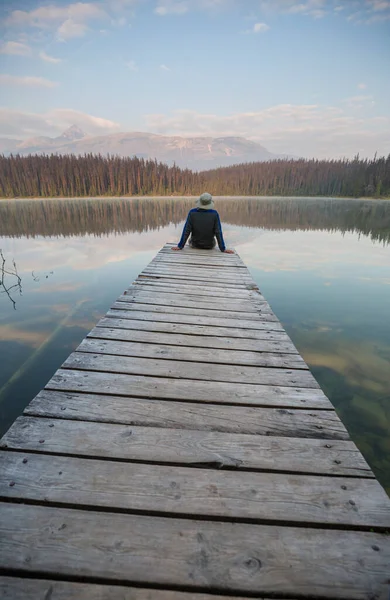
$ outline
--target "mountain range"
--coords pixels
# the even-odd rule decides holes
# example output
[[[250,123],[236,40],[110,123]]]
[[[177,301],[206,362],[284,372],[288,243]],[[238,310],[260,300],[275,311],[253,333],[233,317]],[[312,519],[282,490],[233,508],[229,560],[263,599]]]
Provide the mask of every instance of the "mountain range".
[[[14,154],[26,155],[31,154],[71,154],[82,155],[86,153],[149,158],[170,164],[176,163],[179,167],[186,167],[194,170],[209,169],[245,162],[267,161],[288,156],[271,153],[262,145],[241,137],[194,137],[166,136],[142,132],[127,132],[98,136],[90,136],[85,133],[76,125],[72,125],[58,137],[37,137],[21,140],[6,138],[0,138],[0,153],[5,155]]]

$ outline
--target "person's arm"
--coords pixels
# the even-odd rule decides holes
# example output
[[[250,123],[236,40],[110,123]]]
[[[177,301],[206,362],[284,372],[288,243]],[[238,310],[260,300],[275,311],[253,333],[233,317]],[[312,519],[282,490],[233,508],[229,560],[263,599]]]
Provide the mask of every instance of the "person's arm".
[[[181,250],[183,249],[192,230],[191,212],[189,212],[183,229],[182,235],[179,242],[177,246],[172,248],[174,250]]]
[[[217,212],[216,215],[214,227],[214,234],[217,240],[219,248],[221,252],[225,252],[226,248],[225,243],[223,237],[221,224],[220,220],[219,215]]]

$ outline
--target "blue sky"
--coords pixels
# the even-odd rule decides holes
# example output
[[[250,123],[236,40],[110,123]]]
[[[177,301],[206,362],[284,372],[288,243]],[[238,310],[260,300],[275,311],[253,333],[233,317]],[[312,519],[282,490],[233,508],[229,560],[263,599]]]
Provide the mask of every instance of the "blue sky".
[[[370,156],[390,153],[390,0],[99,0],[88,2],[3,0],[0,9],[0,136],[22,139],[39,135],[55,136],[74,122],[91,135],[130,131],[146,131],[170,135],[243,136],[263,144],[270,151],[310,157]]]

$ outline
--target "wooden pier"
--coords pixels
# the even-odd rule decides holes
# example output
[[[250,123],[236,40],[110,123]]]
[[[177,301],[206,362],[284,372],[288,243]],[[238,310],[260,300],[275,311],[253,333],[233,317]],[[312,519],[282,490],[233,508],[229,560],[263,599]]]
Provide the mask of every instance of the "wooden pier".
[[[0,597],[15,600],[217,600],[232,598],[388,600],[390,572],[390,502],[305,363],[238,256],[188,249],[174,253],[167,244],[125,293],[115,303],[2,438],[0,457]]]

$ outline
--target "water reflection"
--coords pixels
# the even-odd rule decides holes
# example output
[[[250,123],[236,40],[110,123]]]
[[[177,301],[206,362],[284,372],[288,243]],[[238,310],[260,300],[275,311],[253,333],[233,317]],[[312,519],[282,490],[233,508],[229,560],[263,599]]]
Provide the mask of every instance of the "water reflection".
[[[388,317],[390,296],[390,202],[310,199],[274,199],[218,199],[216,205],[221,215],[227,244],[235,246],[326,393],[332,401],[350,432],[382,483],[390,493],[390,321]],[[4,294],[0,296],[0,430],[4,431],[105,312],[112,302],[137,275],[166,241],[177,241],[185,216],[193,200],[168,199],[124,200],[115,199],[0,202],[0,246],[9,265],[15,259],[23,285],[23,296],[17,297],[16,312]]]
[[[170,224],[177,224],[184,220],[188,210],[195,204],[191,199],[168,198],[159,199],[86,199],[14,201],[0,201],[0,235],[13,237],[60,236],[78,236],[88,234],[100,236],[112,233],[141,232],[159,229]],[[369,201],[313,198],[291,199],[287,198],[255,199],[240,198],[224,199],[216,199],[218,210],[224,222],[240,226],[295,230],[320,230],[350,232],[366,235],[374,240],[388,243],[390,239],[390,209],[388,201]]]

